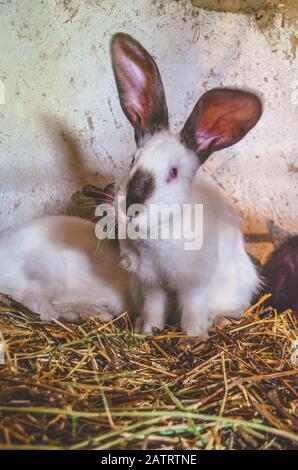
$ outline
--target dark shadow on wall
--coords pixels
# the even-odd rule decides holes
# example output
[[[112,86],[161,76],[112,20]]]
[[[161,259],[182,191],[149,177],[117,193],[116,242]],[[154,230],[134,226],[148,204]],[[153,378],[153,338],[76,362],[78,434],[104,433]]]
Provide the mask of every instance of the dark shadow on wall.
[[[70,195],[65,207],[65,212],[70,215],[74,215],[91,220],[93,219],[96,206],[94,200],[87,198],[82,192],[82,188],[86,185],[92,183],[98,187],[103,189],[106,184],[106,179],[96,166],[98,166],[98,161],[96,161],[94,166],[90,163],[90,159],[88,158],[78,135],[66,125],[62,125],[55,119],[48,116],[44,119],[44,123],[51,138],[55,140],[55,146],[61,154],[61,159],[63,159],[63,164],[60,163],[61,170],[66,176],[67,182],[79,189]]]

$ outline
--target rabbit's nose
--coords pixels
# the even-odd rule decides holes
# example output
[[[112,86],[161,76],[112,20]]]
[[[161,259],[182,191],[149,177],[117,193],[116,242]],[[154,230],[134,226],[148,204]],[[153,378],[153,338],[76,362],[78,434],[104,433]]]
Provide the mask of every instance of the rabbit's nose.
[[[133,204],[144,204],[148,198],[152,195],[155,185],[154,181],[154,177],[151,173],[143,171],[144,170],[138,169],[134,174],[130,180],[127,187],[126,206],[126,211]]]

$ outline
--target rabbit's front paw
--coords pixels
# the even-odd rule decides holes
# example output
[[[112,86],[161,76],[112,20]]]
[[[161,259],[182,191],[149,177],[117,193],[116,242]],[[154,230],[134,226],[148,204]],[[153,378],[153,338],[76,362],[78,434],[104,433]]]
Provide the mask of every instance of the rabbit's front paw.
[[[181,324],[182,330],[186,332],[190,336],[204,338],[208,338],[208,331],[211,325],[211,323],[208,317],[208,306],[206,293],[202,293],[198,296],[196,292],[194,293],[190,292],[184,297],[185,303],[183,307]]]
[[[138,263],[138,258],[135,254],[131,253],[123,255],[120,264],[123,269],[132,273],[137,271]]]
[[[120,262],[120,266],[125,270],[129,271],[130,269],[130,265],[129,260],[127,256],[126,256],[122,258]]]
[[[144,293],[144,303],[142,312],[141,316],[137,318],[136,325],[136,330],[145,334],[149,335],[153,334],[155,329],[161,330],[164,328],[166,315],[167,294],[163,289],[157,288],[145,288]]]

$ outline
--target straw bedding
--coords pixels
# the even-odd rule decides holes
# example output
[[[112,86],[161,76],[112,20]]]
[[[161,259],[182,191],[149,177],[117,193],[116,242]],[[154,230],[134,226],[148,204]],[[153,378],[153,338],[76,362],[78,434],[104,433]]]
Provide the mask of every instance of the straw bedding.
[[[298,319],[290,310],[280,314],[269,308],[265,308],[262,299],[246,313],[244,318],[210,334],[210,338],[197,344],[190,344],[176,326],[149,338],[134,332],[127,313],[105,325],[95,318],[86,318],[79,324],[59,322],[44,323],[33,313],[3,294],[0,298],[0,339],[5,346],[5,359],[0,367],[0,448],[29,449],[272,449],[298,448],[298,368],[293,360],[292,342],[298,338]]]

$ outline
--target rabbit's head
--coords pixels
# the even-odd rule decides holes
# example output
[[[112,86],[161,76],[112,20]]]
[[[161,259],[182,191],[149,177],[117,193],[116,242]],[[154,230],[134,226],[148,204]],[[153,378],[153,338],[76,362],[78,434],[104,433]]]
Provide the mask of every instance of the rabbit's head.
[[[214,89],[206,93],[199,99],[179,135],[173,135],[169,129],[167,104],[163,85],[157,65],[149,53],[132,37],[123,33],[113,35],[111,43],[111,58],[121,105],[124,113],[134,128],[135,139],[138,148],[132,160],[129,172],[120,186],[122,194],[126,196],[127,208],[133,203],[146,205],[154,203],[182,203],[187,200],[191,182],[197,169],[213,152],[232,145],[240,140],[258,121],[262,112],[261,102],[253,93],[229,89]]]

